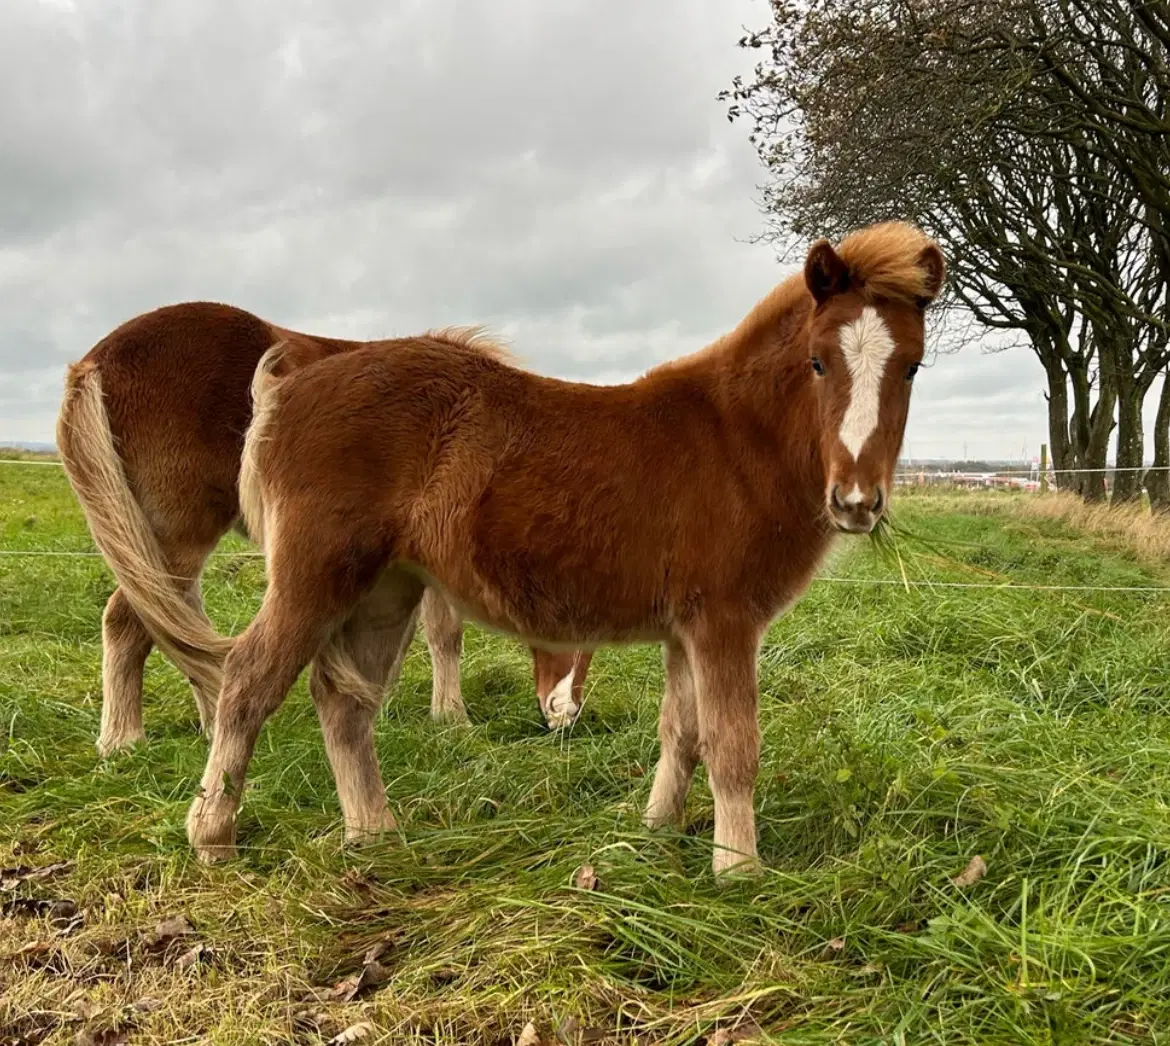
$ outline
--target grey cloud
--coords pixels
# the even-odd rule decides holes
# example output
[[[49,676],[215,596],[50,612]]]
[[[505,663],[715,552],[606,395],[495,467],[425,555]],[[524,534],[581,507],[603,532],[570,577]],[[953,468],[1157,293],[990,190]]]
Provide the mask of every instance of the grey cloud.
[[[753,58],[734,47],[743,25],[761,24],[768,14],[764,0],[498,0],[492,4],[450,0],[255,0],[247,5],[219,0],[6,0],[0,11],[0,308],[0,439],[51,439],[64,365],[127,317],[170,301],[202,298],[230,301],[286,325],[353,338],[404,334],[445,323],[486,322],[506,336],[529,365],[546,373],[599,382],[624,381],[659,361],[695,349],[729,328],[793,265],[778,265],[770,248],[744,242],[762,227],[755,187],[763,178],[742,126],[728,124],[715,95]],[[1042,439],[1041,371],[1023,355],[1012,366],[969,351],[939,359],[917,392],[910,428],[916,442],[950,439],[959,424],[980,432],[993,411],[1010,447],[1021,431]]]

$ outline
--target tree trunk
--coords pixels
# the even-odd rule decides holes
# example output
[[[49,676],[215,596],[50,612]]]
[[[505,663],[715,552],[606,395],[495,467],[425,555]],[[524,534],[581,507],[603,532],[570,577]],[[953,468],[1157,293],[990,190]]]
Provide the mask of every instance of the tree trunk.
[[[1153,469],[1146,473],[1146,487],[1149,493],[1153,512],[1170,513],[1170,373],[1166,373],[1163,378],[1158,407],[1154,423],[1154,456]]]
[[[1141,389],[1132,381],[1124,381],[1118,391],[1117,401],[1118,415],[1118,439],[1112,503],[1119,504],[1140,500],[1142,491],[1142,470],[1144,449]]]
[[[1090,439],[1091,399],[1091,385],[1086,368],[1076,360],[1068,364],[1068,378],[1072,393],[1073,408],[1069,426],[1069,452],[1063,464],[1054,464],[1054,468],[1058,470],[1057,479],[1058,488],[1085,496],[1084,486],[1085,474],[1079,470],[1087,467],[1084,458]],[[1059,470],[1065,470],[1065,475],[1059,475]]]
[[[1086,470],[1081,477],[1081,495],[1086,502],[1098,503],[1107,501],[1106,471],[1109,440],[1115,425],[1114,417],[1115,397],[1112,390],[1102,389],[1094,408],[1089,440],[1082,461],[1082,467]]]
[[[1058,473],[1058,487],[1061,486],[1059,471],[1074,467],[1076,454],[1070,440],[1070,426],[1068,406],[1068,390],[1065,372],[1058,360],[1042,358],[1047,376],[1048,388],[1046,395],[1048,406],[1049,438],[1052,466]]]

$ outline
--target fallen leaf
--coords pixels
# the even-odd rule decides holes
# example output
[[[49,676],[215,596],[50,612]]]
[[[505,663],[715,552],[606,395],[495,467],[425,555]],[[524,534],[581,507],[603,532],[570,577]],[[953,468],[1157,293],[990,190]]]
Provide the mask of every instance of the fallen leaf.
[[[514,1046],[542,1046],[542,1041],[534,1023],[530,1021],[525,1026],[516,1040]]]
[[[81,998],[72,1004],[71,1009],[77,1016],[84,1020],[91,1020],[101,1013],[104,1008],[86,998]]]
[[[52,903],[47,913],[50,922],[57,930],[59,936],[68,936],[81,928],[85,920],[84,914],[80,912],[76,903],[70,900],[60,900]]]
[[[126,1046],[129,1042],[129,1034],[128,1029],[111,1027],[97,1030],[84,1028],[78,1032],[75,1041],[76,1046]]]
[[[32,898],[16,898],[7,902],[3,905],[2,912],[5,917],[16,918],[29,918],[38,917],[49,911],[53,902],[44,899]]]
[[[311,1028],[319,1031],[327,1022],[329,1018],[325,1012],[306,1007],[300,1007],[293,1010],[291,1015],[293,1023],[300,1027]]]
[[[390,942],[383,939],[370,946],[363,956],[363,965],[360,972],[337,983],[324,994],[324,1000],[346,1002],[351,1001],[368,988],[376,987],[388,979],[390,971],[377,960],[388,949]]]
[[[365,874],[357,870],[351,868],[342,875],[341,882],[350,888],[360,893],[367,894],[372,890],[372,884]]]
[[[821,959],[829,958],[835,955],[839,955],[845,949],[845,939],[842,937],[836,937],[826,942],[821,952]]]
[[[175,967],[179,970],[187,970],[202,962],[210,961],[211,955],[211,949],[200,943],[183,953],[175,962]]]
[[[609,1037],[610,1032],[602,1028],[582,1028],[579,1021],[573,1017],[567,1017],[557,1028],[556,1035],[559,1041],[567,1046],[591,1046],[596,1043],[601,1043]],[[539,1046],[540,1040],[535,1041]]]
[[[16,951],[13,958],[35,968],[40,968],[47,965],[46,957],[53,957],[54,949],[50,943],[37,941],[27,944]]]
[[[363,965],[368,966],[377,962],[380,958],[387,950],[389,946],[389,941],[381,940],[370,946],[363,956]]]
[[[92,958],[107,957],[119,954],[123,957],[127,957],[129,953],[129,943],[126,939],[99,937],[82,942],[79,946],[86,955]]]
[[[961,888],[969,887],[979,881],[987,873],[987,864],[980,855],[975,855],[961,873],[952,879],[954,885]]]
[[[42,881],[52,877],[72,867],[74,861],[63,861],[40,867],[18,866],[0,870],[0,890],[10,890],[23,883],[33,881]]]
[[[366,1038],[374,1032],[373,1025],[367,1022],[359,1022],[343,1030],[328,1042],[328,1046],[345,1046]]]
[[[195,931],[194,927],[186,917],[181,915],[161,921],[154,930],[144,935],[148,949],[152,951],[163,951],[175,940],[181,937],[192,935]]]
[[[762,1036],[763,1032],[756,1023],[748,1021],[731,1028],[719,1028],[707,1040],[709,1046],[729,1046],[736,1043],[745,1042]]]
[[[584,864],[577,870],[574,881],[577,889],[591,891],[597,890],[600,886],[600,882],[595,872],[594,867],[590,864]]]
[[[360,973],[340,981],[326,994],[326,998],[332,1001],[343,1002],[351,1001],[368,988],[373,988],[387,980],[388,971],[377,962],[373,962],[364,966]]]

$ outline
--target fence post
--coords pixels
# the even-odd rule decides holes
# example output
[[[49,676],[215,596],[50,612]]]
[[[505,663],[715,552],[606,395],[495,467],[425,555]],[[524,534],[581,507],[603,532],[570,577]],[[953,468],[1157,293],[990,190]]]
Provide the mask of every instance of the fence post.
[[[1040,450],[1040,464],[1039,489],[1041,494],[1047,493],[1048,488],[1047,472],[1048,456],[1048,448],[1047,444],[1042,444]]]

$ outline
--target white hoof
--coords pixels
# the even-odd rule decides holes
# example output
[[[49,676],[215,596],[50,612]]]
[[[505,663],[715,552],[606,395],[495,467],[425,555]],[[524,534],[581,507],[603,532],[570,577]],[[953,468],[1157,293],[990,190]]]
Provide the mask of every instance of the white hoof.
[[[569,672],[551,691],[544,704],[545,719],[549,729],[554,731],[564,729],[572,725],[579,714],[580,708],[573,698],[572,688],[573,682],[573,673]]]

